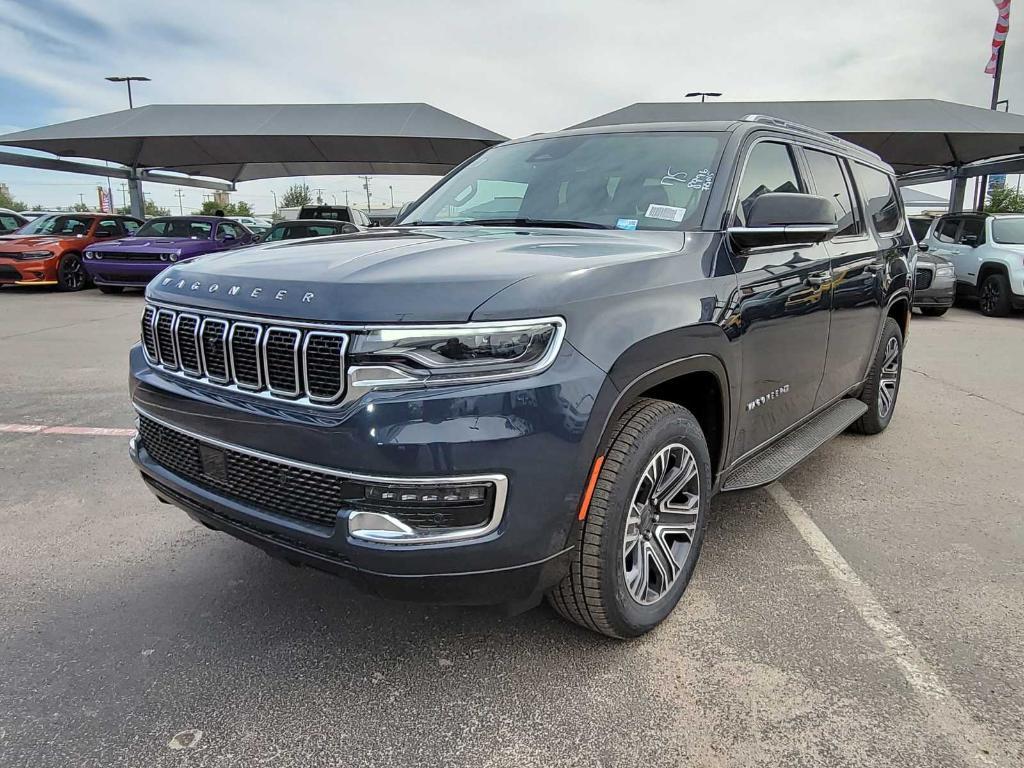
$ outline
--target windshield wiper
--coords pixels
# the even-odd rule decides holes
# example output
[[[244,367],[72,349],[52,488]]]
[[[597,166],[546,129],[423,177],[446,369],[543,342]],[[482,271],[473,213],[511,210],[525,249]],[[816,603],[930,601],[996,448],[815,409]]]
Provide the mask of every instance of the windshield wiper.
[[[457,223],[458,226],[511,226],[536,227],[591,229],[610,229],[610,226],[592,222],[569,220],[555,220],[528,218],[495,218],[491,219],[463,220]]]

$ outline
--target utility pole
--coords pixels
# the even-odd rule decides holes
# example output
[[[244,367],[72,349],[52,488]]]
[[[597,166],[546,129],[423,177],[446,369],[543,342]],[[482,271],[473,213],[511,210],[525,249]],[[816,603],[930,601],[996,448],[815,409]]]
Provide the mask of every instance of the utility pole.
[[[128,188],[127,184],[122,182],[119,186],[122,196],[122,207],[128,209],[127,194]]]
[[[318,188],[314,190],[317,194],[317,205],[323,205],[323,194],[324,190],[322,188]]]
[[[271,190],[271,195],[273,196],[274,202],[274,207],[275,213],[279,210],[278,201],[275,191]]]
[[[368,213],[371,209],[371,201],[370,180],[371,178],[368,174],[363,176],[359,176],[359,178],[363,179],[363,187],[366,191],[367,209]]]
[[[183,215],[183,202],[184,193],[181,188],[176,188],[175,195],[179,201],[179,215]]]
[[[84,193],[78,193],[78,195],[80,199],[80,203],[82,207],[85,207],[84,198]]]

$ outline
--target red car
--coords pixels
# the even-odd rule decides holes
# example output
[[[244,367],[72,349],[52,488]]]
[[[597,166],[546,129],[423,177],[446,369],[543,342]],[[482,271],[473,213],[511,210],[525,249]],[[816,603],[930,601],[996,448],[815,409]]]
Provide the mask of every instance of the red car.
[[[0,236],[0,285],[55,285],[62,291],[78,291],[92,284],[82,264],[83,249],[90,244],[103,240],[112,240],[132,235],[144,222],[132,217],[108,214],[78,213],[60,213],[41,216],[9,235]]]

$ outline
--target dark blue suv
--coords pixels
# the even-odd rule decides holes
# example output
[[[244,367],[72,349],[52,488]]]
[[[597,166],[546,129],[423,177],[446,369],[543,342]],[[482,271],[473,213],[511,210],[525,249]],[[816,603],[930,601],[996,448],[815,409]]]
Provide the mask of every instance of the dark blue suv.
[[[679,601],[697,562],[713,494],[769,483],[844,428],[879,433],[893,416],[912,299],[911,239],[891,169],[870,152],[811,129],[764,116],[727,123],[657,124],[574,130],[509,142],[472,158],[439,182],[390,229],[258,247],[172,267],[148,286],[141,343],[130,352],[130,385],[140,427],[130,453],[152,491],[205,525],[254,544],[280,558],[349,576],[377,594],[394,598],[529,608],[545,596],[567,618],[614,637],[636,636],[657,625]]]

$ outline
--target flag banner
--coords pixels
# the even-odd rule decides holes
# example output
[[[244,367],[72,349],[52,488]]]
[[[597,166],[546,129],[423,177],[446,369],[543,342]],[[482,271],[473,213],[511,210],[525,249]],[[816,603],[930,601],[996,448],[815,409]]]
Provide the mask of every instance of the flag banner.
[[[998,15],[991,47],[991,56],[988,64],[985,69],[985,73],[993,76],[996,74],[997,62],[1000,49],[1005,43],[1009,28],[1010,10],[1011,0],[992,0],[997,8]]]

